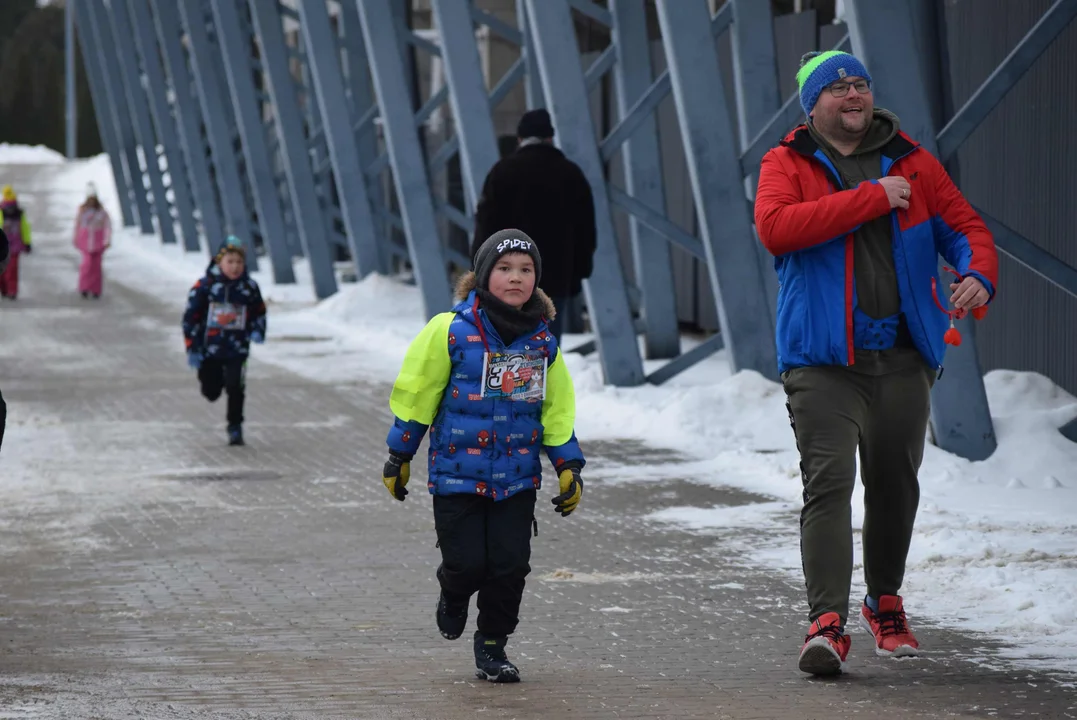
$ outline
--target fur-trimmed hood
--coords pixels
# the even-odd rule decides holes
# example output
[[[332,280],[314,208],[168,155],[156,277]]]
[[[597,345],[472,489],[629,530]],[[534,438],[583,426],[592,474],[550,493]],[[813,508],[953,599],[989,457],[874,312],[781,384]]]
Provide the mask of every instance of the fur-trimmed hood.
[[[458,301],[466,300],[472,291],[477,289],[477,277],[473,271],[468,271],[459,278],[456,285],[454,298]],[[537,298],[543,305],[543,314],[547,321],[552,321],[556,316],[556,309],[553,302],[545,292],[540,288],[536,286],[532,296]]]

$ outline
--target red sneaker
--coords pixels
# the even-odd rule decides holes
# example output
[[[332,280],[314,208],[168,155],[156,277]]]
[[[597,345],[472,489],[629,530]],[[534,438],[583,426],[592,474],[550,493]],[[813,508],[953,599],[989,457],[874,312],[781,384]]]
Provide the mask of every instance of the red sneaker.
[[[851,645],[851,640],[843,631],[840,617],[837,613],[831,612],[823,615],[813,622],[800,653],[798,666],[801,671],[814,675],[837,675],[844,671],[846,658]]]
[[[910,657],[918,655],[918,642],[908,627],[906,614],[904,610],[902,596],[882,595],[878,602],[879,612],[873,612],[865,603],[862,607],[860,621],[862,627],[873,635],[876,645],[876,654],[889,657]]]

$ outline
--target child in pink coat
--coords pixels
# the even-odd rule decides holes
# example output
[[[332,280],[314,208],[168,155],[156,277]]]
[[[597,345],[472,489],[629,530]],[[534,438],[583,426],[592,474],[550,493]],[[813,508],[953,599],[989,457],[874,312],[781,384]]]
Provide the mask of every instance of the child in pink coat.
[[[83,253],[79,271],[79,291],[85,299],[92,295],[95,299],[100,297],[103,282],[102,267],[103,254],[111,245],[111,226],[110,217],[97,198],[95,186],[91,183],[88,187],[88,195],[84,203],[80,206],[75,228],[74,245]]]

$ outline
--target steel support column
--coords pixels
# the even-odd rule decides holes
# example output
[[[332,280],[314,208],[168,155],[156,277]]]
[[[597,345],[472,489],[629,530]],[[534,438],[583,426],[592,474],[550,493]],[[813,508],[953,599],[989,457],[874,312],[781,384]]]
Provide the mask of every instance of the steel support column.
[[[131,191],[123,161],[123,148],[114,119],[114,114],[101,71],[94,35],[90,26],[89,11],[84,11],[80,16],[77,23],[78,43],[81,47],[84,66],[92,98],[98,130],[105,150],[109,157],[121,212],[122,224],[127,227],[133,227],[135,223],[135,213],[132,203]]]
[[[771,4],[754,0],[731,0],[733,19],[731,31],[733,71],[740,143],[737,149],[742,152],[748,148],[756,133],[763,128],[781,107]],[[766,292],[767,305],[771,327],[775,329],[778,288],[777,275],[773,266],[773,258],[759,241],[754,244]],[[758,180],[756,167],[745,181],[748,197],[754,200],[755,190]]]
[[[146,79],[145,87],[159,142],[162,146],[167,163],[174,204],[183,236],[185,251],[200,252],[201,246],[194,215],[194,206],[186,163],[180,145],[176,126],[166,94],[167,90],[149,7],[146,0],[126,0],[134,30],[135,49]],[[121,0],[113,0],[113,6],[121,4]]]
[[[233,149],[230,105],[222,87],[219,72],[219,54],[209,38],[206,26],[206,18],[201,0],[190,0],[177,3],[183,27],[187,34],[191,67],[211,153],[223,211],[226,231],[242,240],[248,248],[247,265],[252,270],[257,270],[257,258],[252,237],[251,216],[244,194],[237,158]],[[158,8],[162,10],[167,0],[158,0]],[[211,246],[210,253],[217,249]]]
[[[454,122],[454,130],[460,141],[460,156],[465,192],[470,209],[474,212],[487,173],[499,159],[499,155],[488,95],[481,66],[471,13],[471,0],[434,0],[433,9],[441,39],[441,57],[444,64]]]
[[[325,2],[299,3],[300,25],[315,96],[319,109],[349,245],[359,279],[385,266],[382,261],[360,155],[352,116],[346,98],[337,40],[333,33]]]
[[[641,309],[645,321],[644,344],[646,356],[651,359],[676,357],[680,351],[680,338],[670,249],[663,237],[630,214],[630,234],[636,284],[642,294]],[[613,40],[619,50],[619,60],[614,69],[619,117],[623,119],[651,84],[653,73],[647,27],[646,9],[643,0],[614,0],[609,4],[615,25],[611,28]],[[656,117],[652,114],[624,145],[623,154],[626,189],[629,195],[663,216],[667,211]]]
[[[130,113],[125,110],[125,90],[115,54],[111,52],[112,38],[106,16],[106,10],[100,0],[83,0],[80,16],[88,20],[105,91],[117,138],[125,163],[127,185],[131,193],[129,201],[137,211],[137,219],[142,233],[153,234],[154,230],[140,163],[138,159],[137,146]]]
[[[196,94],[192,90],[192,82],[181,38],[182,30],[176,3],[171,0],[149,0],[166,77],[170,80],[178,132],[203,233],[206,238],[208,251],[211,255],[226,236],[219,208],[217,192],[210,172],[206,146],[202,138],[202,116]]]
[[[846,0],[846,10],[853,50],[872,74],[876,106],[893,110],[901,119],[903,129],[928,152],[937,154],[936,133],[929,104],[923,86],[911,11],[906,5],[885,0]],[[966,342],[947,351],[945,375],[934,386],[932,393],[932,419],[936,445],[970,460],[984,460],[993,453],[997,445],[976,347],[973,319],[969,316],[956,323]],[[943,288],[949,283],[943,279]]]
[[[656,0],[676,107],[704,246],[708,256],[707,264],[721,328],[733,371],[752,369],[771,379],[778,379],[776,349],[768,318],[766,292],[760,270],[739,161],[719,67],[716,46],[710,28],[710,16],[705,0]]]
[[[328,217],[318,201],[315,181],[296,89],[289,65],[288,53],[278,2],[267,3],[262,0],[249,0],[249,6],[260,48],[264,75],[273,107],[276,131],[291,199],[297,232],[304,254],[309,259],[316,298],[325,298],[338,291],[328,237]]]
[[[584,282],[584,289],[606,382],[619,386],[635,386],[645,379],[615,233],[603,166],[595,139],[596,133],[578,50],[573,20],[567,0],[527,0],[528,19],[545,92],[547,105],[555,126],[561,150],[580,166],[591,187],[594,203],[597,234],[597,246],[592,277]]]
[[[534,109],[545,107],[545,97],[540,73],[534,48],[534,40],[527,15],[526,0],[516,0],[517,19],[523,38],[521,46],[521,55],[524,60],[526,69],[525,80],[525,95],[527,108]]]
[[[149,179],[153,200],[153,209],[158,221],[158,230],[163,244],[173,244],[177,242],[170,204],[167,197],[157,152],[157,142],[147,106],[140,69],[134,48],[130,40],[134,34],[126,2],[122,0],[113,0],[108,9],[114,39],[119,40],[110,45],[117,54],[123,77],[126,101],[134,123],[135,134],[142,151],[146,174]]]
[[[372,118],[377,111],[370,76],[370,71],[360,17],[355,3],[346,1],[340,3],[341,11],[338,26],[346,52],[347,84],[349,91],[353,118],[365,119],[370,115],[370,121],[360,123],[356,130],[356,140],[359,156],[364,165],[379,155],[378,134]],[[367,178],[364,174],[370,205],[372,209],[376,241],[380,249],[390,250],[390,235],[384,223],[374,209],[386,207],[382,184],[379,177]],[[378,273],[388,274],[392,267],[391,251],[380,252]]]
[[[212,11],[231,101],[240,136],[250,188],[259,220],[259,226],[277,283],[295,283],[291,249],[285,231],[285,225],[275,175],[271,166],[261,105],[254,86],[251,52],[251,39],[242,26],[236,0],[209,0]]]
[[[64,4],[65,22],[65,41],[64,45],[65,63],[65,150],[67,159],[74,159],[77,155],[77,115],[75,46],[75,4],[73,0]]]
[[[415,122],[415,118],[398,35],[386,29],[397,27],[389,0],[356,0],[361,17],[364,35],[383,124],[384,135],[392,167],[397,196],[401,207],[407,245],[417,284],[423,295],[425,314],[429,317],[450,308],[452,294],[449,286],[447,266],[444,260],[426,168]]]

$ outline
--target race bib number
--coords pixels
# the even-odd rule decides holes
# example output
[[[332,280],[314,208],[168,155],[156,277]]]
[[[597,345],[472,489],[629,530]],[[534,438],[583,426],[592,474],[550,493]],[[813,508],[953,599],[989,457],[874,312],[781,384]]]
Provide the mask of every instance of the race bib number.
[[[537,401],[545,399],[547,360],[546,356],[487,352],[484,357],[483,386],[482,397],[505,399],[516,401]]]
[[[207,327],[212,329],[229,330],[246,330],[247,308],[241,305],[237,306],[231,303],[220,303],[212,302],[209,308]]]

